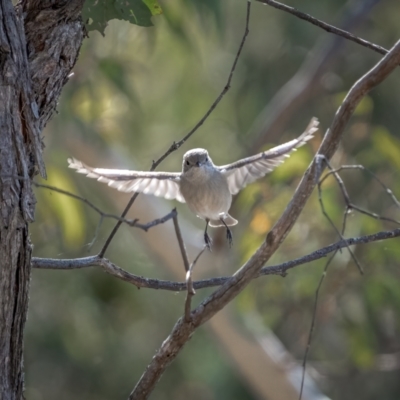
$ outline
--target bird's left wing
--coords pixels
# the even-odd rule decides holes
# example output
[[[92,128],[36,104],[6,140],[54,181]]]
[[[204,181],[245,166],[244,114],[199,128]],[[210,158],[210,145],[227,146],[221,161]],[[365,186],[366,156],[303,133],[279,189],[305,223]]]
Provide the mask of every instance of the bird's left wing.
[[[146,194],[150,194],[168,199],[175,199],[183,203],[186,202],[180,191],[180,173],[158,172],[151,172],[111,169],[95,168],[89,167],[77,159],[68,159],[69,167],[77,170],[78,173],[84,174],[88,177],[97,179],[98,181],[107,183],[110,186],[124,192],[137,192]]]
[[[304,133],[295,139],[266,151],[250,157],[242,159],[231,164],[218,167],[220,171],[227,177],[229,189],[232,194],[236,194],[247,185],[264,176],[280,164],[284,162],[285,158],[289,157],[289,153],[290,153],[303,145],[313,137],[313,133],[318,129],[319,122],[316,118],[312,118]]]

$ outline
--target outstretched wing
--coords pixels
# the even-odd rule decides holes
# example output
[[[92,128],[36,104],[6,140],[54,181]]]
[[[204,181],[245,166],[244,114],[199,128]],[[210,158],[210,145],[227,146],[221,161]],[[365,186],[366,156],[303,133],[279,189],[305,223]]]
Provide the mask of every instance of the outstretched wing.
[[[78,173],[84,174],[88,177],[97,179],[98,181],[107,183],[110,186],[124,192],[137,192],[146,194],[150,194],[168,199],[175,199],[183,203],[186,202],[180,191],[180,173],[156,172],[151,172],[111,169],[95,168],[89,167],[77,159],[68,159],[69,167],[77,170]]]
[[[234,163],[218,167],[221,172],[227,177],[229,189],[232,194],[236,194],[247,185],[264,176],[280,164],[284,162],[285,158],[290,157],[289,152],[290,153],[303,145],[313,137],[313,133],[318,129],[319,121],[313,117],[308,126],[302,135],[295,139],[264,152],[247,158],[242,159]]]

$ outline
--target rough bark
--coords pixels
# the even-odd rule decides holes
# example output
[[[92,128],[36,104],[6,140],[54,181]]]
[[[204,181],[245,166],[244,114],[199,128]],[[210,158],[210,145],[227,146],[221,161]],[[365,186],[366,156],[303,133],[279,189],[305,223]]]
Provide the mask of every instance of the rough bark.
[[[77,58],[82,41],[84,30],[80,16],[83,0],[75,1],[32,1],[26,0],[14,7],[11,0],[0,0],[0,400],[18,400],[23,398],[23,333],[28,308],[31,255],[32,248],[29,236],[29,224],[34,218],[35,201],[30,180],[38,171],[45,177],[45,167],[43,162],[41,132],[54,110],[62,88]]]

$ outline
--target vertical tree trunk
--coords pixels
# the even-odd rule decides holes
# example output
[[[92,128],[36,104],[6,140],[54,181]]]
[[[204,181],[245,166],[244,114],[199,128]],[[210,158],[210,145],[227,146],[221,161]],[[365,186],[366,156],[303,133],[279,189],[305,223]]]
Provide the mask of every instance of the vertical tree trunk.
[[[35,199],[32,191],[31,180],[38,170],[44,178],[45,170],[42,155],[41,131],[54,111],[62,88],[76,61],[82,41],[84,30],[80,16],[83,0],[42,1],[34,0],[24,0],[15,9],[10,0],[0,0],[0,400],[19,400],[23,398],[23,333],[28,308],[31,252],[32,248],[29,236],[29,223],[33,221],[35,205]]]

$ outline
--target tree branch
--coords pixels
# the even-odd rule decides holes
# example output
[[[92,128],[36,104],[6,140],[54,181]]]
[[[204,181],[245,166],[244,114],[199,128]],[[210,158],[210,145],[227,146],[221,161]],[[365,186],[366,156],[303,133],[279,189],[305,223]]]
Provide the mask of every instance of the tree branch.
[[[184,314],[185,320],[186,322],[190,322],[191,318],[191,300],[192,298],[195,294],[196,293],[193,286],[192,276],[192,272],[197,262],[207,247],[206,244],[201,251],[198,254],[194,260],[189,267],[186,274],[186,279],[187,293],[185,301]]]
[[[173,210],[175,210],[175,214],[173,218],[174,227],[179,246],[183,261],[185,271],[188,272],[190,267],[190,266],[185,246],[181,232],[178,221],[176,209]]]
[[[252,126],[249,134],[254,136],[253,142],[250,148],[249,154],[255,153],[269,141],[269,142],[278,136],[283,130],[291,116],[304,106],[307,100],[314,96],[318,96],[322,89],[321,83],[321,79],[326,72],[332,68],[332,63],[336,63],[340,59],[339,54],[343,49],[345,39],[336,35],[327,35],[323,41],[316,44],[310,51],[301,66],[293,77],[278,90],[278,91],[259,114]],[[352,2],[341,22],[341,28],[345,29],[349,27],[353,29],[361,22],[379,0],[364,0],[360,3],[359,1]]]
[[[318,152],[305,174],[288,206],[281,217],[268,234],[265,241],[247,262],[226,282],[201,303],[192,313],[192,320],[188,322],[181,318],[177,322],[168,338],[161,345],[130,395],[129,400],[146,399],[149,395],[167,367],[175,358],[197,328],[208,320],[237,296],[260,271],[262,267],[277,250],[290,231],[305,205],[319,179],[317,175],[317,157],[324,156],[327,160],[331,159],[337,148],[345,127],[359,102],[370,90],[379,84],[396,68],[400,61],[400,40],[380,62],[353,85],[336,114],[330,128],[327,132]]]
[[[139,223],[139,219],[132,220],[123,218],[113,214],[106,213],[104,212],[90,201],[83,197],[70,192],[50,185],[42,184],[32,181],[32,184],[37,187],[51,190],[78,200],[86,204],[96,212],[103,218],[109,218],[117,220],[122,223],[124,223],[132,227],[135,227],[143,230],[147,232],[151,228],[157,225],[164,223],[173,218],[177,215],[176,209],[174,209],[169,213],[162,217],[149,222],[145,224]],[[19,177],[17,179],[25,179]]]
[[[106,272],[115,277],[124,281],[132,284],[139,288],[144,288],[173,291],[177,292],[186,290],[188,285],[184,282],[177,282],[147,278],[130,273],[112,263],[107,259],[96,256],[91,256],[87,257],[72,259],[56,259],[32,257],[32,268],[41,269],[68,270],[95,267],[102,267]],[[365,244],[400,237],[400,228],[389,231],[382,231],[374,234],[351,238],[339,241],[310,253],[309,254],[287,262],[262,268],[256,277],[268,275],[278,275],[285,276],[290,269],[324,258],[330,253],[352,245]],[[197,290],[205,288],[221,286],[228,281],[231,277],[217,277],[192,282],[193,288]]]
[[[381,46],[377,45],[350,33],[344,30],[331,25],[324,22],[306,13],[300,11],[292,7],[285,5],[274,0],[255,0],[264,4],[269,5],[275,8],[289,13],[318,27],[330,33],[332,33],[342,37],[348,40],[370,49],[380,54],[384,55],[388,53],[388,50]]]

